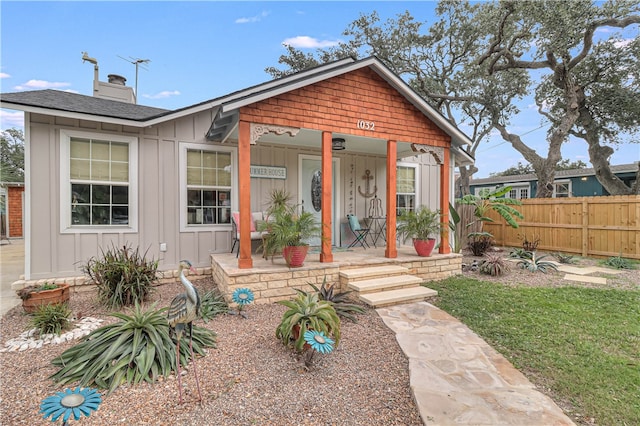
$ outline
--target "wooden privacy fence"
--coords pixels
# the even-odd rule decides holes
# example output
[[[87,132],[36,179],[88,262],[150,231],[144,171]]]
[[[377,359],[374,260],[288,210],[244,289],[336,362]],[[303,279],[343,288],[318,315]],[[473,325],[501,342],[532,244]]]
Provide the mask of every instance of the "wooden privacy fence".
[[[540,238],[538,248],[543,250],[576,253],[582,256],[598,256],[607,257],[620,255],[626,258],[640,259],[640,195],[614,196],[538,199],[522,199],[523,205],[515,207],[524,215],[524,220],[518,221],[520,228],[512,229],[495,211],[487,215],[496,221],[484,223],[484,230],[493,234],[498,245],[520,247],[525,237],[530,241]]]

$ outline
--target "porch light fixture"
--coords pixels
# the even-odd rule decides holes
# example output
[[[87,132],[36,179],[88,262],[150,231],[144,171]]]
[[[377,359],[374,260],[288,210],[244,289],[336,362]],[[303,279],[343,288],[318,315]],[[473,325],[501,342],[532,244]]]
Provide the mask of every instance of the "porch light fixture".
[[[332,150],[337,151],[341,150],[345,150],[346,146],[345,147],[345,142],[346,142],[344,138],[333,138],[332,141]]]

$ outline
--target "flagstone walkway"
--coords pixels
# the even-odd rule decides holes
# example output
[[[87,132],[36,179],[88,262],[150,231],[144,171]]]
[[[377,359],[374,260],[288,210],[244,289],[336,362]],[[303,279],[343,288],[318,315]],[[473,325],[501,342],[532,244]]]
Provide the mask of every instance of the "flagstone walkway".
[[[501,355],[457,319],[427,302],[419,302],[376,309],[385,324],[395,332],[397,341],[409,360],[410,382],[419,411],[425,425],[575,425],[551,399],[537,390],[533,384]]]

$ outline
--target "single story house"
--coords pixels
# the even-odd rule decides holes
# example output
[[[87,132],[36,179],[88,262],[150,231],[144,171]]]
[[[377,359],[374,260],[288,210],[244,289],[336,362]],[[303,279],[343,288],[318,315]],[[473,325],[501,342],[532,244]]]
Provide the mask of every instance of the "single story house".
[[[0,107],[25,111],[26,176],[25,217],[25,280],[77,276],[82,262],[101,253],[101,248],[131,244],[159,260],[161,270],[176,270],[180,259],[189,259],[199,268],[210,267],[212,254],[230,252],[232,241],[231,212],[239,211],[240,250],[236,268],[253,269],[249,219],[253,211],[264,211],[273,188],[287,189],[304,208],[314,210],[323,226],[320,262],[332,262],[332,248],[343,244],[346,215],[368,216],[375,206],[377,216],[386,216],[386,258],[397,256],[395,232],[397,209],[423,205],[446,212],[453,195],[453,173],[456,166],[474,162],[464,148],[471,141],[375,57],[360,60],[343,59],[177,110],[167,110],[135,104],[135,96],[119,79],[94,85],[94,97],[54,90],[41,90],[0,94]],[[311,181],[319,172],[323,178],[321,192],[312,193]],[[439,247],[441,254],[451,251],[446,234]]]
[[[586,168],[582,169],[562,170],[556,172],[553,191],[553,198],[569,197],[602,196],[610,195],[597,179],[593,168]],[[505,197],[521,199],[535,198],[537,189],[538,179],[535,174],[527,174],[523,175],[503,176],[475,179],[470,180],[470,193],[477,195],[484,189],[494,190],[499,187],[511,186],[512,190]],[[634,163],[611,166],[612,172],[628,186],[632,186],[635,182],[639,166],[639,162]]]

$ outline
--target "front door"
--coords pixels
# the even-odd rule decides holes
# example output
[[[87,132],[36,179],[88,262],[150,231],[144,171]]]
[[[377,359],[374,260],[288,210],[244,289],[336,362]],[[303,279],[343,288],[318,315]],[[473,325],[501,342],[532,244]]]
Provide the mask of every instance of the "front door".
[[[298,187],[299,201],[301,208],[314,214],[318,223],[321,224],[321,214],[323,206],[321,204],[321,186],[323,178],[321,171],[321,156],[299,155],[299,170],[300,170]],[[332,245],[340,245],[339,237],[340,235],[339,231],[340,219],[338,216],[339,212],[339,188],[340,158],[333,158],[332,167],[332,213]],[[319,246],[321,242],[320,236],[307,242],[313,246]]]

